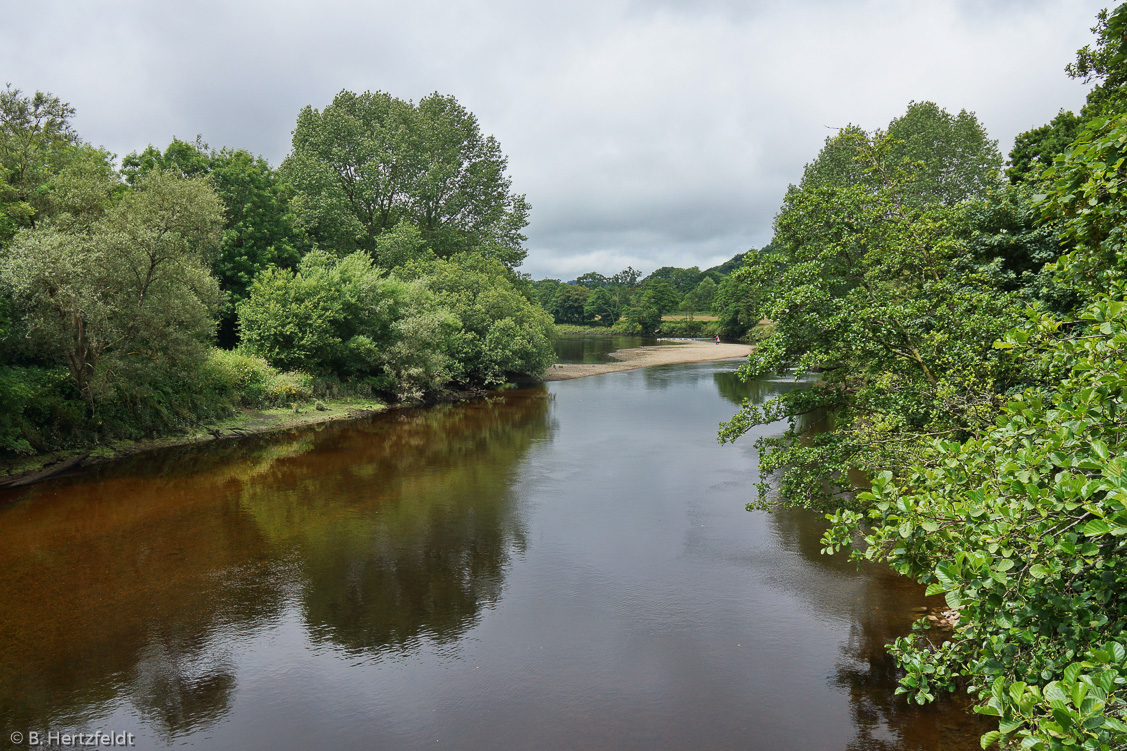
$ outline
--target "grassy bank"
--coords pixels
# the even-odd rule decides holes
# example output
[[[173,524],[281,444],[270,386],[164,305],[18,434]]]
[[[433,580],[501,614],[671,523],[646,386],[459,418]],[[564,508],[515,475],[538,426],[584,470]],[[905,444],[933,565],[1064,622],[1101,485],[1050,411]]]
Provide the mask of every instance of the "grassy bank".
[[[239,408],[224,418],[200,424],[183,432],[141,439],[124,439],[96,443],[89,446],[0,460],[0,487],[19,480],[31,479],[43,472],[52,472],[53,468],[87,466],[156,449],[190,445],[218,440],[226,440],[340,420],[355,419],[375,414],[388,409],[387,405],[374,398],[346,397],[281,407]]]

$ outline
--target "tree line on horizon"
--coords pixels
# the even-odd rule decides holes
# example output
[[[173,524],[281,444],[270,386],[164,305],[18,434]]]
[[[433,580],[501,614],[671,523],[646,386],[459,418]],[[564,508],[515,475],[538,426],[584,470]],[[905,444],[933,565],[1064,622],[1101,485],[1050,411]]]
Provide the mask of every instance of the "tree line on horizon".
[[[745,338],[758,321],[749,320],[742,289],[731,273],[739,267],[746,253],[739,253],[727,262],[702,271],[697,267],[682,268],[669,266],[659,268],[643,278],[632,266],[608,277],[596,272],[588,272],[567,283],[554,278],[530,281],[532,299],[553,316],[555,323],[605,328],[618,333],[651,336],[656,334],[702,336],[720,335],[733,338]],[[681,312],[689,319],[663,322],[663,315]],[[716,314],[717,320],[692,320],[697,313]]]
[[[278,168],[244,150],[173,139],[163,150],[151,145],[120,160],[81,139],[71,125],[75,110],[52,94],[8,88],[0,92],[0,456],[33,453],[179,429],[245,407],[277,406],[345,395],[415,402],[451,388],[475,388],[542,372],[553,360],[551,318],[530,301],[527,283],[513,270],[521,263],[529,206],[524,196],[513,192],[501,147],[453,97],[432,94],[413,104],[380,92],[341,92],[322,111],[307,106],[298,115],[291,152]]]
[[[1019,135],[1005,169],[999,150],[972,112],[949,113],[929,102],[915,102],[882,130],[848,126],[832,136],[787,192],[775,221],[771,252],[748,253],[738,272],[753,317],[770,319],[741,373],[745,379],[778,374],[817,375],[812,385],[763,403],[748,401],[720,430],[720,441],[736,440],[756,426],[787,420],[786,432],[759,439],[760,482],[750,509],[801,506],[830,512],[824,553],[849,550],[855,559],[884,563],[944,596],[955,627],[938,633],[925,619],[890,648],[903,672],[898,691],[923,704],[948,691],[967,691],[980,714],[996,718],[998,727],[982,737],[983,749],[1127,749],[1127,337],[1127,4],[1097,16],[1095,43],[1081,49],[1066,73],[1095,85],[1080,113],[1060,112],[1050,123]]]

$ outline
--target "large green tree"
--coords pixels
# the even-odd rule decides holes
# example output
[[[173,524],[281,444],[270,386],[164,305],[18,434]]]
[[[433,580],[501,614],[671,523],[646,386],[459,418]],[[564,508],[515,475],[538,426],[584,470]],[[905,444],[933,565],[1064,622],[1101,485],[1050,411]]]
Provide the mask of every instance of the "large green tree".
[[[65,363],[75,388],[92,407],[130,393],[132,384],[144,386],[160,379],[170,382],[190,378],[192,368],[202,362],[214,331],[214,318],[219,302],[218,285],[207,269],[221,238],[223,207],[207,181],[157,171],[137,181],[132,190],[93,223],[75,225],[63,221],[49,222],[21,231],[0,257],[0,283],[9,293],[27,337],[42,359]]]
[[[1043,750],[1116,749],[1127,747],[1127,597],[1127,545],[1127,416],[1122,405],[1127,389],[1127,266],[1122,249],[1127,203],[1123,197],[1127,115],[1111,119],[1095,118],[1047,172],[1041,207],[1047,222],[1057,223],[1070,248],[1052,267],[1058,282],[1076,291],[1084,302],[1063,316],[1032,309],[1028,321],[1006,334],[994,346],[1028,362],[1039,375],[1032,386],[1008,400],[995,423],[981,425],[962,441],[938,441],[920,463],[875,475],[871,491],[861,496],[867,512],[839,511],[825,540],[830,550],[850,546],[862,530],[866,540],[855,556],[885,562],[942,594],[959,613],[958,627],[938,646],[923,633],[897,641],[893,650],[906,673],[900,689],[922,703],[963,684],[981,702],[976,711],[999,719],[998,729],[984,736],[982,745]]]
[[[790,416],[792,429],[779,438],[761,439],[763,476],[781,471],[781,494],[786,501],[819,505],[837,502],[851,492],[849,473],[856,469],[873,471],[910,462],[930,436],[959,434],[994,416],[998,391],[1006,389],[1012,376],[1007,358],[992,348],[992,343],[1019,318],[1020,302],[989,284],[969,243],[968,208],[1000,182],[998,151],[970,115],[951,116],[916,103],[885,132],[866,134],[851,128],[828,140],[822,156],[806,169],[802,183],[789,189],[775,226],[774,253],[746,265],[739,278],[763,304],[747,318],[769,317],[774,326],[741,370],[745,377],[796,370],[822,373],[818,387],[794,391],[764,405],[747,404],[722,431],[722,438],[733,439],[755,425]],[[834,428],[813,438],[802,434],[797,417],[819,410],[833,414]],[[766,481],[760,485],[762,502],[769,491]]]
[[[41,92],[26,96],[18,89],[7,86],[0,94],[0,244],[10,238],[19,227],[33,225],[37,216],[46,211],[49,200],[49,190],[44,189],[63,166],[72,147],[80,142],[70,123],[75,113],[74,109],[53,95]]]
[[[899,185],[905,203],[916,206],[937,204],[952,206],[971,199],[981,198],[1000,185],[1002,159],[995,140],[991,140],[975,114],[962,109],[956,116],[948,113],[933,102],[911,102],[905,114],[889,123],[885,145],[888,151],[883,164],[876,164],[876,171],[866,170],[870,180],[887,183],[899,177],[881,175],[879,170],[893,170],[906,165],[908,178]]]
[[[406,220],[418,228],[427,244],[440,258],[471,251],[500,261],[512,269],[524,259],[522,228],[527,224],[529,207],[523,195],[512,193],[506,160],[496,139],[482,134],[476,118],[452,97],[433,94],[414,104],[381,92],[357,94],[344,90],[322,111],[307,106],[300,112],[293,136],[293,149],[282,168],[297,190],[296,208],[313,238],[324,248],[340,255],[360,249],[375,256],[378,237]]]
[[[296,225],[296,218],[290,204],[290,191],[287,184],[265,160],[241,149],[224,148],[214,151],[198,137],[194,143],[174,139],[163,152],[150,145],[144,151],[128,155],[123,161],[123,175],[131,183],[154,169],[174,172],[186,177],[206,177],[223,202],[225,213],[223,241],[213,260],[212,270],[228,300],[220,319],[220,342],[228,347],[235,343],[236,305],[247,297],[249,287],[256,275],[270,267],[294,268],[299,260],[305,242]]]

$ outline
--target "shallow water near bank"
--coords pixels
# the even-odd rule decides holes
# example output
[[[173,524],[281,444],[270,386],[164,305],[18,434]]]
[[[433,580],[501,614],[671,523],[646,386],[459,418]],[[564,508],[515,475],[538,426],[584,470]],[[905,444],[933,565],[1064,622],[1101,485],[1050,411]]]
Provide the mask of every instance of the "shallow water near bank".
[[[610,357],[610,353],[621,350],[647,346],[654,346],[662,343],[659,339],[652,337],[628,336],[617,335],[613,336],[565,337],[559,337],[553,340],[558,364],[591,364],[613,362],[614,358]]]
[[[809,512],[747,513],[757,473],[753,437],[720,447],[715,430],[743,398],[763,399],[793,385],[783,381],[738,382],[729,361],[646,369],[507,391],[477,402],[385,414],[354,423],[147,455],[0,497],[0,602],[0,725],[6,731],[133,731],[139,749],[179,747],[261,749],[353,748],[556,749],[972,749],[986,727],[951,703],[920,710],[893,696],[895,672],[881,645],[904,632],[924,600],[921,588],[884,570],[819,555],[820,518]]]

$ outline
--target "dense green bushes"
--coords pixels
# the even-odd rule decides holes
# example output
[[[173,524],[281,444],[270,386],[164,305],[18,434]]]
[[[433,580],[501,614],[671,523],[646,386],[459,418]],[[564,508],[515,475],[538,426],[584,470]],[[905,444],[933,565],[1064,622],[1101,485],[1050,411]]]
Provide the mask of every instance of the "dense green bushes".
[[[164,152],[152,147],[126,157],[119,174],[108,153],[81,143],[69,124],[74,110],[50,95],[25,96],[10,88],[0,93],[0,454],[29,453],[176,430],[246,407],[278,406],[330,394],[419,400],[449,389],[495,385],[510,377],[539,374],[552,362],[551,319],[520,292],[524,283],[510,268],[520,262],[528,207],[523,196],[511,192],[499,144],[479,132],[475,118],[450,97],[428,96],[416,106],[379,94],[341,94],[324,113],[303,110],[285,177],[248,152],[174,140]],[[386,194],[378,178],[350,188],[345,201],[338,182],[358,170],[379,169],[379,148],[349,166],[333,161],[343,148],[354,156],[383,137],[406,182]],[[380,222],[360,222],[372,202],[387,199],[394,204]],[[380,129],[389,116],[404,127],[392,134]],[[347,121],[347,133],[324,127]],[[215,350],[217,323],[220,343],[230,351]]]
[[[1098,17],[1098,47],[1082,49],[1070,72],[1100,79],[1080,120],[1066,115],[1018,139],[1010,175],[1018,185],[975,192],[980,176],[954,180],[955,202],[947,190],[914,192],[941,198],[914,204],[913,190],[884,191],[889,176],[920,165],[887,158],[902,146],[857,132],[862,150],[846,142],[828,143],[818,166],[788,196],[775,230],[781,265],[747,272],[776,326],[744,371],[749,374],[792,367],[821,372],[821,383],[766,406],[747,405],[724,430],[728,438],[767,420],[789,416],[793,429],[780,440],[765,443],[761,467],[780,471],[782,501],[833,506],[826,552],[852,548],[854,558],[882,562],[944,594],[958,625],[936,636],[925,621],[891,648],[905,674],[899,691],[924,704],[944,690],[966,689],[999,727],[982,738],[982,745],[1050,751],[1127,748],[1127,499],[1127,245],[1127,115],[1123,114],[1127,76],[1127,5]],[[825,433],[806,437],[794,429],[806,410],[831,411],[834,425]],[[960,172],[925,166],[917,188]],[[865,469],[872,487],[856,488],[848,472]]]
[[[314,378],[303,371],[281,371],[271,366],[264,358],[241,351],[212,349],[203,375],[220,403],[253,408],[285,406],[297,402],[303,402],[312,398],[314,393]]]

